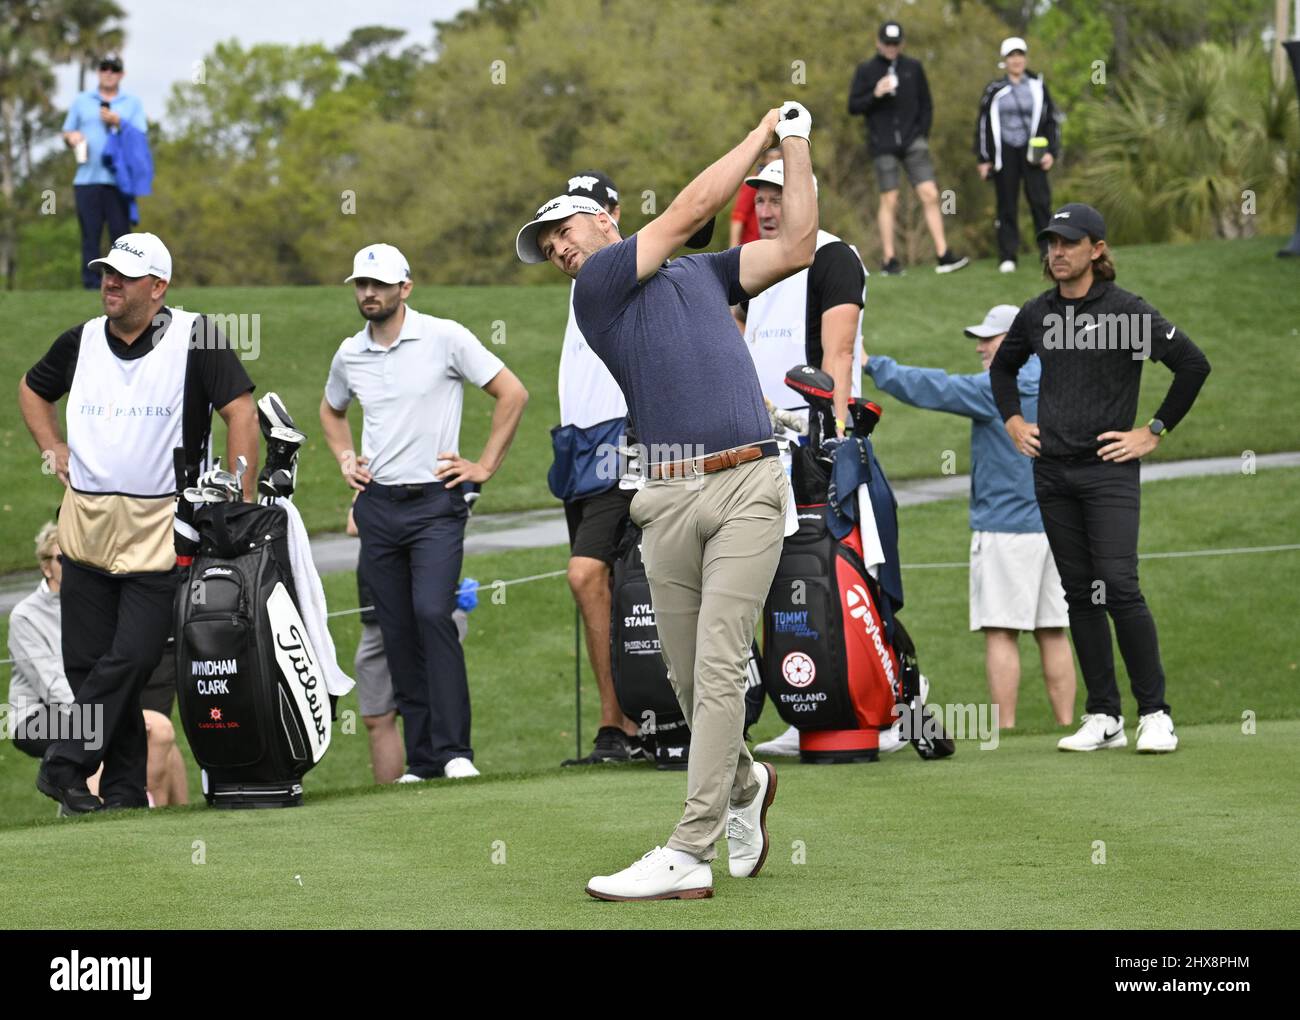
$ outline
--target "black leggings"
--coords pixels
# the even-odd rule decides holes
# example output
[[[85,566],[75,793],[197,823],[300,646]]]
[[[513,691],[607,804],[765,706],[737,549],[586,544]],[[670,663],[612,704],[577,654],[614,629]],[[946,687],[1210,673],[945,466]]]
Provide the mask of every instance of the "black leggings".
[[[1165,699],[1165,681],[1154,620],[1139,588],[1137,550],[1140,509],[1139,461],[1116,464],[1095,459],[1077,462],[1039,458],[1034,461],[1035,487],[1045,529],[1068,601],[1070,628],[1088,694],[1086,712],[1120,716],[1121,700],[1115,673],[1109,619],[1114,621],[1116,636],[1140,715],[1168,709]]]
[[[1047,172],[1026,160],[1026,147],[1008,147],[1002,149],[1003,168],[993,174],[997,208],[996,233],[1000,260],[1016,261],[1021,243],[1018,219],[1019,194],[1022,181],[1036,235],[1051,221],[1051,190]],[[1040,256],[1046,252],[1045,242],[1037,242]]]

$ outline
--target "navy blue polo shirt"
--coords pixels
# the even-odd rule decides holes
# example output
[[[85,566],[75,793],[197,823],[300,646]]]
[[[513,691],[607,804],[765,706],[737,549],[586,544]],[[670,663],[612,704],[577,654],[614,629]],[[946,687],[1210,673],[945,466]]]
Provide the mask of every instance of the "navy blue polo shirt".
[[[730,305],[749,299],[739,282],[740,248],[687,256],[670,261],[642,283],[637,280],[635,235],[592,254],[579,272],[573,294],[574,317],[591,347],[607,366],[625,396],[639,441],[650,448],[651,461],[682,459],[771,439],[772,430],[754,365],[730,311]]]

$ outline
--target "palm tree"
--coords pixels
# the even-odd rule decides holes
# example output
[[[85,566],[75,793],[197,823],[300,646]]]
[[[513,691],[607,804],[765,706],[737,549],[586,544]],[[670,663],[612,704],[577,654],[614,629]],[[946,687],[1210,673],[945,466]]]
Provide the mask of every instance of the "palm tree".
[[[1205,43],[1183,53],[1158,48],[1133,65],[1115,100],[1090,114],[1090,133],[1096,142],[1080,177],[1092,202],[1103,209],[1117,239],[1159,241],[1175,238],[1252,236],[1262,215],[1271,230],[1280,211],[1291,209],[1289,194],[1297,166],[1293,97],[1271,81],[1267,54],[1252,42],[1229,46]]]

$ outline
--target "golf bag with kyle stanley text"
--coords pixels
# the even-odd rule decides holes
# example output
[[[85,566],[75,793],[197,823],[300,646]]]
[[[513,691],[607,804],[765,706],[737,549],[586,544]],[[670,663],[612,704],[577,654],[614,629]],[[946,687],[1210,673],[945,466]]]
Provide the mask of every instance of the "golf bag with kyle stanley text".
[[[878,759],[881,732],[891,728],[901,715],[907,722],[923,711],[920,674],[913,643],[895,612],[902,608],[900,580],[898,599],[892,598],[868,568],[859,520],[837,539],[831,528],[831,448],[846,456],[857,454],[876,474],[876,501],[882,503],[896,536],[896,504],[871,450],[868,436],[882,413],[876,405],[854,399],[849,405],[855,427],[852,440],[834,441],[833,380],[825,372],[799,365],[787,375],[787,383],[809,401],[809,445],[792,447],[792,481],[798,515],[798,532],[787,537],[764,611],[764,667],[771,696],[783,720],[800,730],[800,757],[806,763],[870,762]],[[906,735],[923,759],[944,757],[953,752],[953,742],[934,730],[932,713],[927,724]],[[886,557],[897,555],[896,543],[881,541]],[[856,486],[845,498],[856,499]],[[877,571],[883,579],[886,564]]]
[[[177,450],[178,496],[176,539],[182,582],[178,588],[174,617],[179,715],[195,758],[203,770],[203,792],[210,806],[230,808],[284,807],[302,804],[302,776],[320,760],[330,744],[332,707],[321,662],[303,621],[291,566],[287,509],[272,500],[292,493],[298,447],[306,436],[294,440],[292,424],[276,397],[270,393],[258,404],[269,455],[258,484],[263,503],[239,502],[242,470],[232,475],[217,468],[200,477]]]
[[[628,519],[617,546],[617,556],[611,572],[611,661],[616,695],[623,713],[642,727],[642,732],[654,739],[656,768],[667,770],[686,769],[689,760],[690,730],[670,682],[657,631],[651,595],[641,553],[641,530]],[[745,728],[755,723],[763,707],[763,687],[757,647],[753,649],[747,665]]]

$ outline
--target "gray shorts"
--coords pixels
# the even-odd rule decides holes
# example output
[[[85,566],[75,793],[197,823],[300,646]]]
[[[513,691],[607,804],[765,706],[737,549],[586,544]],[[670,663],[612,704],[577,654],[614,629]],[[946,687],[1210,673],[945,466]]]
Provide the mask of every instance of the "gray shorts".
[[[935,174],[927,139],[918,136],[908,147],[902,157],[892,154],[877,156],[873,158],[879,191],[886,192],[898,190],[900,184],[900,166],[904,168],[913,187],[927,181],[935,181]]]
[[[380,626],[376,623],[364,624],[354,661],[360,714],[364,716],[380,716],[396,710],[391,674],[387,662]]]
[[[381,629],[378,623],[363,624],[362,635],[357,648],[354,663],[359,709],[362,716],[376,716],[385,715],[396,710],[391,673],[388,666]],[[457,607],[452,613],[462,645],[467,635],[467,613]]]

